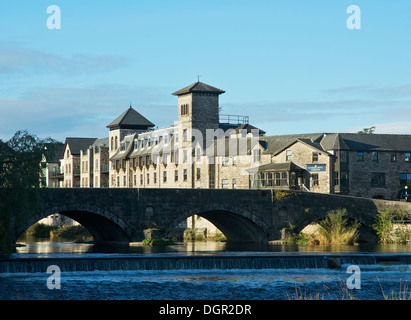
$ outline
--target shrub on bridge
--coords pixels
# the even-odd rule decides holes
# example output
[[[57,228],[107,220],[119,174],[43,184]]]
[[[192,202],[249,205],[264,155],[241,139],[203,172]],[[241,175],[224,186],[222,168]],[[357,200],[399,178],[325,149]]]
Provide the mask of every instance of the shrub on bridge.
[[[319,222],[320,228],[320,233],[325,239],[328,244],[354,244],[357,240],[359,236],[359,229],[360,223],[357,221],[350,223],[348,218],[346,216],[348,211],[344,208],[340,208],[328,211],[327,217],[323,220]]]

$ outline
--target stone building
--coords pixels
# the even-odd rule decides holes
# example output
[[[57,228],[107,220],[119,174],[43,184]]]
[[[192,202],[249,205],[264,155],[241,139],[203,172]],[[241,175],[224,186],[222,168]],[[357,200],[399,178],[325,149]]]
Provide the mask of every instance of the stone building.
[[[110,136],[104,139],[86,138],[67,138],[64,148],[64,187],[106,187],[167,188],[258,188],[295,189],[304,191],[392,199],[399,199],[404,192],[404,185],[411,185],[411,135],[336,133],[323,133],[265,136],[265,132],[249,124],[248,116],[223,115],[219,113],[219,96],[225,92],[201,82],[197,82],[173,93],[178,99],[178,121],[167,127],[154,129],[154,124],[135,110],[131,106],[107,126]]]
[[[173,93],[178,99],[178,120],[166,128],[158,128],[131,106],[107,126],[109,133],[108,138],[67,138],[63,149],[62,169],[65,187],[159,188],[233,188],[246,189],[263,188],[287,190],[292,189],[308,192],[331,193],[353,196],[399,200],[404,194],[406,185],[411,186],[411,135],[336,133],[321,133],[267,136],[264,131],[251,125],[247,116],[219,114],[219,96],[225,92],[199,81]],[[197,216],[187,221],[188,226],[202,223]]]
[[[270,162],[260,165],[257,173],[250,175],[251,188],[271,188],[296,189],[307,191],[348,195],[354,196],[395,200],[401,198],[405,192],[404,187],[411,184],[411,135],[375,134],[335,133],[321,133],[316,134],[261,137],[260,140],[266,142],[266,147],[261,153],[270,155]]]

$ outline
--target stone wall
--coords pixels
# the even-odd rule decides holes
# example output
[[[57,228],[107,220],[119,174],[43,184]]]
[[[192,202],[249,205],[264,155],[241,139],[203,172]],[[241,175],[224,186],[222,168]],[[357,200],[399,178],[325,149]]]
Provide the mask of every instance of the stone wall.
[[[367,197],[371,198],[376,197],[381,197],[384,199],[398,199],[398,192],[403,188],[400,184],[400,173],[404,173],[411,172],[411,162],[406,162],[405,159],[404,153],[397,153],[397,157],[396,161],[391,161],[392,152],[378,152],[378,161],[373,161],[371,152],[364,152],[364,161],[357,161],[358,156],[356,152],[349,152],[349,195]],[[385,185],[382,187],[371,187],[371,173],[385,173]]]

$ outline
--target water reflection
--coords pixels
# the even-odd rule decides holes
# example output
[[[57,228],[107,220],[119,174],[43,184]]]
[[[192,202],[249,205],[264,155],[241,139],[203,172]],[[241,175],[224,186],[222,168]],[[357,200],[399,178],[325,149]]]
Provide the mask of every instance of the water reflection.
[[[81,255],[86,254],[161,254],[196,255],[237,254],[265,254],[270,253],[293,254],[297,253],[302,254],[317,254],[332,253],[336,254],[353,253],[376,253],[387,254],[394,253],[398,254],[405,253],[411,253],[411,246],[398,244],[387,244],[381,245],[363,244],[351,246],[345,245],[326,246],[274,244],[236,243],[229,242],[197,241],[179,242],[173,245],[161,247],[144,246],[140,243],[120,244],[105,244],[62,242],[48,241],[34,241],[20,242],[23,246],[17,247],[14,257],[29,255],[46,256],[61,254]]]

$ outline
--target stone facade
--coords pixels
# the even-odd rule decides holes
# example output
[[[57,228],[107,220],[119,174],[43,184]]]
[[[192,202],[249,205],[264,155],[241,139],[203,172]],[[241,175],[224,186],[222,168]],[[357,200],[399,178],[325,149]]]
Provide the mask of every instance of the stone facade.
[[[404,185],[411,185],[411,135],[395,135],[327,133],[275,136],[264,136],[264,132],[248,124],[234,123],[220,123],[219,112],[219,95],[225,91],[198,82],[174,93],[178,98],[178,122],[164,128],[153,129],[154,125],[131,107],[106,127],[110,128],[108,138],[82,141],[81,153],[72,152],[73,146],[79,149],[80,141],[67,139],[63,154],[64,187],[157,188],[246,189],[285,189],[328,194],[332,193],[372,198],[399,199],[404,192]],[[103,144],[97,144],[96,140],[106,140]]]

